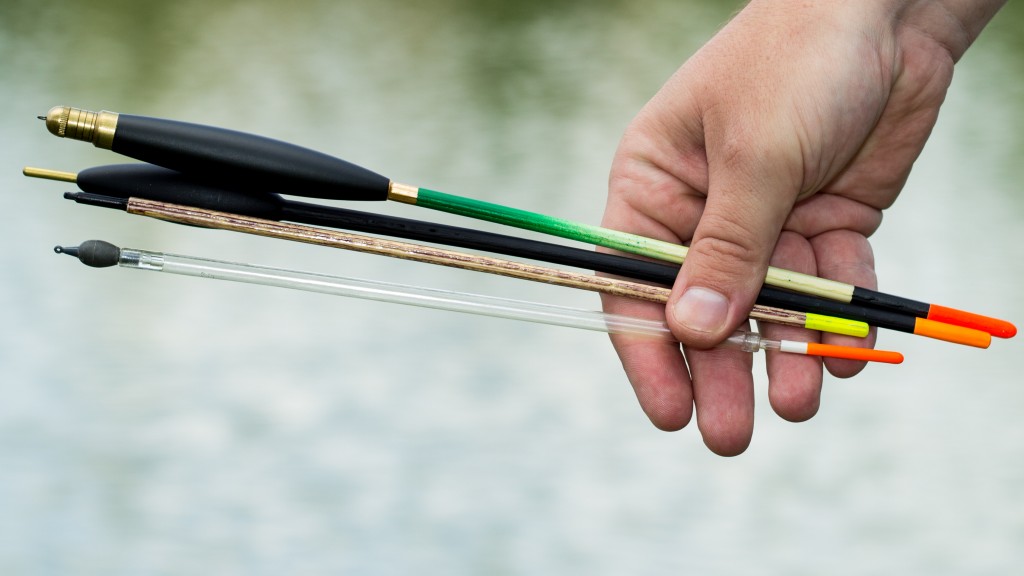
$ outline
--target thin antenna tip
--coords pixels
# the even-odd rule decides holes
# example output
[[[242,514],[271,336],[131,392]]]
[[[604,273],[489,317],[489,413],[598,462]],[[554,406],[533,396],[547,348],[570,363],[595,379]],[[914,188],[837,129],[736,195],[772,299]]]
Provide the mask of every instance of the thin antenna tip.
[[[904,360],[904,356],[898,352],[856,347],[821,344],[817,343],[807,343],[807,354],[825,357],[894,364],[901,364]]]

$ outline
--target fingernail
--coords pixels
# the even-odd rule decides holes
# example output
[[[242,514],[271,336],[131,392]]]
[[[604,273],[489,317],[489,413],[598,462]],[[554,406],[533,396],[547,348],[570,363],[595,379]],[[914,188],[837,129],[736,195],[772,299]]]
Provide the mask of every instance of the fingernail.
[[[711,333],[720,330],[725,323],[728,315],[729,303],[726,297],[713,290],[701,287],[693,287],[686,290],[674,306],[673,313],[677,322],[693,331],[705,333]]]

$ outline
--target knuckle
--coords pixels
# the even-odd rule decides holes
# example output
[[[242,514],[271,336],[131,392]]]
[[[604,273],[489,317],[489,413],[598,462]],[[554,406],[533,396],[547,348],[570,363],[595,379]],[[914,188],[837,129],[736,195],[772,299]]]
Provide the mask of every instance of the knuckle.
[[[700,274],[706,283],[711,287],[728,291],[736,287],[736,283],[745,284],[744,279],[758,276],[762,274],[758,272],[760,265],[753,251],[743,244],[720,238],[705,238],[695,245],[701,257],[701,267]]]
[[[761,248],[758,241],[749,232],[749,227],[743,224],[741,215],[735,213],[728,217],[705,213],[701,223],[704,228],[714,230],[712,234],[702,236],[694,242],[692,248],[706,256],[719,260],[749,264],[756,262]]]
[[[736,129],[720,141],[717,147],[717,160],[723,169],[731,172],[742,171],[747,171],[758,161],[759,157],[753,144],[756,140],[750,136],[747,129]]]
[[[747,243],[734,239],[719,237],[703,237],[696,245],[696,249],[704,256],[710,258],[714,262],[725,263],[730,262],[745,265],[753,262],[753,253],[750,246]]]

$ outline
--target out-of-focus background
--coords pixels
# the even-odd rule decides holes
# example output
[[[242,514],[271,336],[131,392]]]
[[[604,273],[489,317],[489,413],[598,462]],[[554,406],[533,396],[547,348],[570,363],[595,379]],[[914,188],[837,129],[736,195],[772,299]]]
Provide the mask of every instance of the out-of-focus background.
[[[0,570],[1,574],[654,574],[1009,574],[1024,561],[1024,405],[1020,338],[978,351],[886,332],[879,346],[906,352],[901,367],[873,366],[850,382],[827,378],[821,413],[807,424],[787,424],[771,412],[760,372],[756,432],[747,454],[726,460],[707,452],[694,425],[673,435],[656,431],[642,415],[606,338],[598,334],[266,288],[120,270],[95,271],[51,252],[51,246],[98,238],[129,246],[596,308],[590,294],[229,233],[174,226],[61,200],[69,186],[21,177],[23,165],[75,171],[121,159],[82,143],[55,139],[34,117],[59,104],[181,119],[246,130],[298,143],[366,165],[397,180],[597,224],[602,213],[609,162],[624,126],[667,77],[727,19],[738,3],[689,0],[342,2],[74,2],[4,0],[0,2],[0,263]],[[883,289],[1024,321],[1020,284],[1024,281],[1024,40],[1024,8],[1011,2],[961,63],[937,128],[902,196],[873,240]],[[394,214],[459,221],[403,206],[371,206]]]

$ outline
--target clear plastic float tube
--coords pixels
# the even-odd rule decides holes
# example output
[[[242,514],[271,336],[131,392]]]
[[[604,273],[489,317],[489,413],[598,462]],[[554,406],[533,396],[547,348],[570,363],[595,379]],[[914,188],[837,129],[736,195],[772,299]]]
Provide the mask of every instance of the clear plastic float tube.
[[[467,293],[344,277],[126,248],[121,250],[117,262],[120,267],[163,272],[181,275],[256,284],[481,315],[610,333],[635,335],[675,341],[665,322],[589,310]],[[754,332],[738,331],[726,340],[721,346],[749,352],[768,350],[799,354],[891,363],[901,363],[904,357],[896,352],[783,340],[769,340]]]

